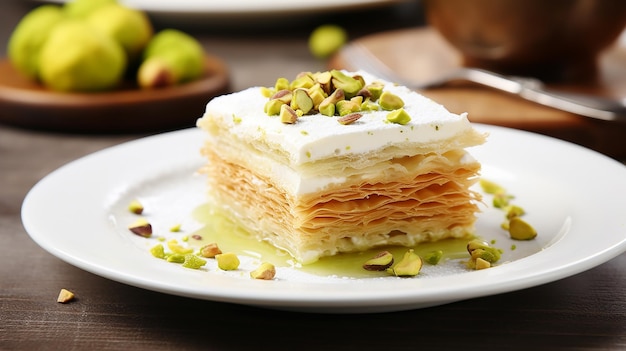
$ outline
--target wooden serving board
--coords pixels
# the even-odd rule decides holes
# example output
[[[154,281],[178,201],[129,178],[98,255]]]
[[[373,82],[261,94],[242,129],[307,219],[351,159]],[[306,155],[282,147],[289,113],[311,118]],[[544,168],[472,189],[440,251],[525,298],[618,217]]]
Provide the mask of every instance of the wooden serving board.
[[[205,55],[205,74],[198,80],[171,87],[150,90],[140,89],[133,80],[126,81],[114,90],[96,93],[56,92],[26,78],[14,69],[8,59],[0,59],[0,123],[29,129],[69,133],[79,133],[100,134],[157,132],[194,126],[196,121],[203,113],[207,102],[213,97],[228,92],[230,81],[227,65],[220,58],[210,55]]]
[[[451,111],[457,113],[468,112],[470,120],[474,122],[503,126],[535,132],[559,138],[582,145],[621,160],[626,160],[626,123],[619,123],[594,120],[533,103],[512,95],[470,83],[455,83],[444,87],[419,91],[420,93],[447,107]],[[423,79],[461,65],[461,56],[433,30],[429,28],[417,28],[383,32],[354,40],[367,48],[397,74],[407,78]],[[580,92],[608,97],[626,97],[626,48],[617,45],[600,56],[599,62],[599,73],[596,81],[582,84],[548,84],[548,88]],[[342,50],[329,61],[330,68],[355,70],[360,68],[351,65],[351,59]]]

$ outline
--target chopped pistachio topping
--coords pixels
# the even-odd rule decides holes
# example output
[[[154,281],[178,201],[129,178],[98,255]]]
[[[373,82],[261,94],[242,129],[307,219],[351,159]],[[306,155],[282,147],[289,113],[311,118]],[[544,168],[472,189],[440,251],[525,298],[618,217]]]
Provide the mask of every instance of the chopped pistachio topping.
[[[377,254],[373,257],[365,262],[363,265],[363,269],[370,271],[383,271],[390,267],[394,263],[394,259],[392,254],[388,251],[382,251]]]
[[[288,105],[284,104],[283,104],[280,109],[279,118],[280,116],[281,122],[288,124],[292,124],[296,122],[298,117],[298,115],[296,111]]]
[[[337,70],[321,72],[302,72],[291,82],[283,77],[277,79],[273,87],[265,87],[261,88],[261,94],[268,99],[264,107],[264,112],[270,116],[280,116],[282,122],[289,124],[296,123],[297,118],[305,115],[318,113],[329,117],[338,116],[342,117],[353,113],[386,110],[393,111],[388,118],[389,123],[407,124],[411,119],[408,113],[403,109],[404,101],[396,95],[384,90],[384,84],[380,82],[372,82],[367,84],[362,76],[358,75],[351,76],[347,73]],[[284,110],[283,105],[290,107],[294,112]]]
[[[194,269],[198,269],[206,264],[206,260],[203,259],[193,254],[186,254],[184,257],[184,261],[182,264],[183,267]]]
[[[428,263],[432,265],[437,265],[443,256],[443,251],[441,250],[436,250],[428,252],[425,256],[424,254],[424,260]]]
[[[472,268],[477,270],[491,267],[494,263],[498,262],[501,257],[501,252],[499,249],[492,247],[487,243],[483,241],[479,240],[473,240],[467,243],[467,250],[470,255],[470,259],[467,263],[468,267]]]
[[[173,253],[166,255],[166,258],[167,262],[176,263],[183,263],[185,260],[185,256],[184,254],[176,253]]]
[[[212,243],[202,247],[200,250],[200,255],[206,258],[213,258],[217,255],[222,253],[222,252],[218,246],[217,243]]]
[[[128,207],[129,211],[135,214],[141,215],[143,213],[144,209],[143,205],[137,200],[133,200],[129,203]]]
[[[61,289],[61,290],[57,298],[57,302],[62,303],[67,303],[73,300],[75,297],[74,293],[66,289]]]
[[[402,259],[394,267],[390,268],[394,275],[401,277],[405,277],[416,276],[420,271],[422,267],[423,263],[421,258],[415,253],[413,249],[409,249],[404,255]]]
[[[481,178],[479,182],[482,189],[485,193],[490,194],[504,193],[506,192],[504,188],[497,184],[491,181]]]
[[[176,239],[172,239],[167,242],[168,249],[169,248],[173,253],[182,254],[188,254],[193,252],[192,248],[181,246]]]
[[[410,116],[404,109],[400,108],[401,109],[395,110],[387,114],[387,120],[390,122],[399,124],[404,125],[410,122],[411,118]]]
[[[256,269],[250,272],[250,274],[251,278],[263,280],[271,280],[275,277],[276,271],[275,267],[274,265],[270,263],[264,262]]]
[[[362,114],[360,113],[353,113],[346,115],[339,118],[337,120],[339,123],[345,125],[353,123],[362,117]]]
[[[528,223],[519,217],[512,217],[509,222],[509,233],[511,238],[517,240],[529,240],[534,239],[537,235],[537,231]]]
[[[136,221],[129,225],[128,229],[133,233],[140,236],[145,237],[150,237],[152,234],[152,227],[150,223],[144,218],[140,218],[136,220]]]
[[[157,258],[164,259],[166,255],[165,254],[164,248],[162,244],[159,243],[150,249],[150,253],[153,254],[151,255]]]
[[[511,203],[511,201],[516,198],[507,192],[505,188],[491,181],[484,179],[480,179],[480,186],[485,193],[493,195],[492,203],[495,208],[503,210],[505,214],[505,221],[501,225],[502,229],[509,232],[511,239],[518,240],[529,240],[534,239],[537,235],[537,231],[528,223],[520,218],[526,214],[525,210],[521,207]]]
[[[219,268],[226,271],[230,270],[234,270],[238,269],[240,262],[236,254],[232,253],[225,253],[223,254],[219,254],[215,256]]]
[[[380,96],[378,100],[379,105],[385,110],[391,111],[395,110],[400,109],[404,106],[404,102],[401,98],[394,94],[387,91],[384,91]]]

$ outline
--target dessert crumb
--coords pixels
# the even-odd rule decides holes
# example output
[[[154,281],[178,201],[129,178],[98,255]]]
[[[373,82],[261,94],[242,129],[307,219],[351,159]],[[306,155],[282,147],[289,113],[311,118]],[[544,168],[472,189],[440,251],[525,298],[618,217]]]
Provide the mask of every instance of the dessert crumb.
[[[74,293],[73,293],[70,291],[65,289],[61,289],[57,299],[57,302],[62,303],[67,303],[72,301],[75,297]]]

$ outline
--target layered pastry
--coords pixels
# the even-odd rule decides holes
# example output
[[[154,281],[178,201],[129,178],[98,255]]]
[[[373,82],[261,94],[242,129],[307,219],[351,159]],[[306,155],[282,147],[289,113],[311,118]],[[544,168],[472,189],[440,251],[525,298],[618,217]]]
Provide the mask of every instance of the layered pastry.
[[[455,114],[429,99],[405,87],[381,80],[364,72],[329,71],[302,74],[292,80],[278,79],[274,87],[256,87],[215,98],[207,104],[205,113],[196,124],[206,132],[206,141],[200,152],[209,160],[203,170],[207,175],[209,201],[215,208],[229,216],[254,236],[288,252],[303,265],[338,253],[359,251],[386,245],[416,246],[420,243],[452,238],[464,238],[473,236],[480,195],[469,189],[478,179],[480,164],[465,149],[485,142],[485,136],[473,128],[465,114]]]

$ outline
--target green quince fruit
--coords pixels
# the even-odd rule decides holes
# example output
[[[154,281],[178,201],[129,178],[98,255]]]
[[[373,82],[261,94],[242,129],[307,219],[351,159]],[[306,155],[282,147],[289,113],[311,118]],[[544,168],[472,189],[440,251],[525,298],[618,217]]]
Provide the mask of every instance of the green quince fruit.
[[[164,29],[155,35],[146,48],[144,52],[144,59],[139,68],[137,78],[139,85],[144,88],[152,88],[173,85],[197,79],[204,73],[204,51],[202,45],[193,37],[181,31],[173,29]]]
[[[48,39],[41,49],[39,60],[41,79],[46,86],[59,91],[99,91],[113,88],[121,81],[127,64],[127,60],[124,50],[119,43],[102,33],[83,21],[75,20],[69,20],[57,25],[51,33]]]
[[[43,5],[34,9],[25,15],[18,23],[10,37],[7,50],[9,59],[13,66],[20,72],[29,78],[34,80],[39,78],[39,57],[41,48],[47,40],[52,29],[63,20],[64,16],[60,6],[52,5]]]
[[[99,8],[90,14],[86,19],[89,24],[104,34],[109,36],[121,44],[127,54],[130,61],[139,60],[142,52],[152,37],[153,35],[153,27],[148,17],[144,12],[118,4],[109,4]]]

